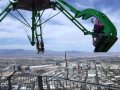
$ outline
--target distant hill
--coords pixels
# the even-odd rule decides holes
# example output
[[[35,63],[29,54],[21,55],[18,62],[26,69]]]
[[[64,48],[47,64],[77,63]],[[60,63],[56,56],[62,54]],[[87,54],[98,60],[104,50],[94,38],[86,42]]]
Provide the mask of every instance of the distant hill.
[[[39,56],[37,55],[41,56],[42,55],[51,56],[49,55],[54,56],[64,55],[63,52],[58,52],[54,51],[46,50],[44,54],[37,54],[37,51],[33,50],[29,50],[19,49],[0,49],[0,56]]]
[[[15,55],[31,55],[35,53],[35,51],[30,50],[18,49],[0,49],[0,56],[4,56]]]
[[[44,54],[37,54],[37,51],[31,50],[17,49],[0,49],[0,56],[64,56],[65,52],[56,51],[46,50]],[[119,52],[117,53],[118,52],[114,53],[111,52],[107,53],[95,53],[87,52],[73,51],[66,51],[67,55],[67,56],[74,57],[91,57],[106,56],[120,56],[120,53]]]

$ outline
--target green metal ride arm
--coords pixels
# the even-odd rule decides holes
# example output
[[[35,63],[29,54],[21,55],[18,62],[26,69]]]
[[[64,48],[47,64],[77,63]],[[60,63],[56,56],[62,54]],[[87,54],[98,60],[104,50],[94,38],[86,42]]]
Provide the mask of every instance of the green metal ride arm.
[[[63,14],[65,10],[67,13],[67,14],[71,15],[70,14],[68,11],[68,10],[72,12],[75,16],[72,16],[72,19],[73,17],[75,21],[75,18],[80,18],[81,16],[83,20],[89,19],[89,18],[94,16],[95,17],[99,19],[100,21],[104,26],[104,30],[105,34],[103,35],[108,36],[112,36],[116,37],[117,35],[117,31],[114,25],[113,24],[105,14],[96,10],[92,9],[86,9],[82,11],[80,11],[73,7],[69,4],[63,0],[59,0],[55,1],[57,2],[57,7],[58,5],[61,6]],[[81,31],[86,31],[91,32],[89,31],[86,29],[85,30],[85,26],[84,29]],[[80,23],[78,24],[83,27],[82,24],[80,25]]]
[[[109,35],[116,37],[117,36],[117,32],[116,28],[110,20],[104,13],[97,11],[93,9],[88,9],[84,10],[80,12],[79,11],[76,15],[76,18],[78,18],[82,17],[83,20],[85,20],[93,16],[98,18],[100,21],[104,26],[104,31],[106,36],[110,36]]]

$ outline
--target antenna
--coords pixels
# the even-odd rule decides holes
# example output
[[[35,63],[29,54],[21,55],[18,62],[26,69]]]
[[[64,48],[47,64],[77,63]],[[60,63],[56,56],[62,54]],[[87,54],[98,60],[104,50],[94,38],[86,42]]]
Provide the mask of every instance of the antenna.
[[[66,67],[65,65],[66,73],[66,79],[69,79],[68,74],[69,76],[68,69],[68,65],[66,52],[65,50],[65,59]]]

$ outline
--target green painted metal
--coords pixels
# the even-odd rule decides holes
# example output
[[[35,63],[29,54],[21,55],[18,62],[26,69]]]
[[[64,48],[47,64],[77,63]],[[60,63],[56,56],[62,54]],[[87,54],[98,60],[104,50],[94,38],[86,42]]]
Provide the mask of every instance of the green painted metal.
[[[70,14],[66,8],[64,8],[64,6],[58,2],[55,3],[57,4],[55,4],[58,9],[68,18],[70,19],[68,20],[70,20],[81,30],[84,34],[85,35],[92,35],[92,32],[87,30],[75,17],[71,14]]]
[[[107,16],[103,13],[93,9],[85,9],[87,10],[80,11],[76,13],[75,17],[78,18],[82,17],[83,21],[84,20],[88,19],[93,16],[99,19],[99,20],[104,26],[105,37],[106,36],[110,36],[108,35],[116,37],[117,36],[117,32],[116,28]]]
[[[0,21],[0,22],[4,19],[13,8],[12,6],[13,4],[14,3],[10,3],[0,14],[0,18],[1,16]]]
[[[36,24],[35,15],[36,17],[36,13],[33,9],[32,14],[32,29],[31,27],[32,33],[32,38],[31,45],[34,46],[35,44],[35,40],[34,42],[35,38],[34,40],[35,36]]]
[[[32,29],[31,27],[32,33],[32,38],[31,45],[34,46],[35,44],[35,32],[37,27],[36,26],[36,20],[37,12],[35,8],[35,4],[33,0],[32,1]]]
[[[11,3],[0,13],[0,17],[5,11],[6,13],[6,10],[13,4]]]

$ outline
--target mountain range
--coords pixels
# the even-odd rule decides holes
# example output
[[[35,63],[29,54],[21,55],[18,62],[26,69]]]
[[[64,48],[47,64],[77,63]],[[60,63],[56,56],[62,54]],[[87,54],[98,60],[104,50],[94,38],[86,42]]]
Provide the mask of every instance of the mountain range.
[[[65,52],[63,51],[58,51],[46,50],[44,54],[37,54],[37,51],[33,50],[29,50],[19,49],[0,49],[0,56],[64,56],[65,54]],[[104,56],[119,56],[120,58],[120,53],[119,52],[115,52],[101,53],[97,53],[87,52],[73,51],[66,51],[67,56],[76,57],[89,57]]]

